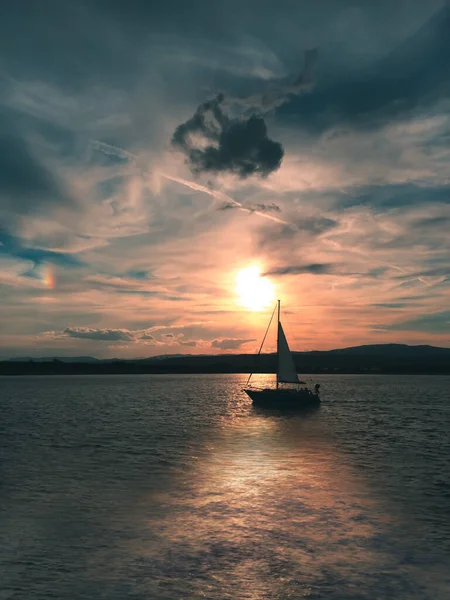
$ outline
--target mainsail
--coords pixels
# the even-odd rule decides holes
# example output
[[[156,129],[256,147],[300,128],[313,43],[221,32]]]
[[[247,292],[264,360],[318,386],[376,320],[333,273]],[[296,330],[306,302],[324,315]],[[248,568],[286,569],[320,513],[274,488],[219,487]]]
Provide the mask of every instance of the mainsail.
[[[320,403],[319,391],[320,385],[316,383],[314,393],[307,387],[303,388],[280,385],[285,383],[294,384],[302,384],[306,385],[305,382],[299,380],[292,354],[289,348],[280,318],[280,301],[279,299],[274,309],[257,355],[259,357],[276,311],[278,307],[277,352],[278,363],[277,370],[276,387],[260,389],[250,386],[249,385],[252,373],[250,373],[244,392],[250,397],[254,405],[266,408],[295,408],[318,407]]]
[[[299,383],[299,381],[292,355],[290,350],[280,320],[278,323],[278,382],[285,383]]]

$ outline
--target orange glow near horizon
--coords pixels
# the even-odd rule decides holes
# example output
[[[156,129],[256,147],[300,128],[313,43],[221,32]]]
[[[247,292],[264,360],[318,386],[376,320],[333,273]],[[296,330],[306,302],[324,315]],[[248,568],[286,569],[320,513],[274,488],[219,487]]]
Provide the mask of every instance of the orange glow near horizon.
[[[269,279],[262,277],[258,266],[251,266],[238,271],[236,278],[236,291],[238,298],[238,303],[252,311],[260,311],[268,307],[274,301],[275,293],[275,285]]]

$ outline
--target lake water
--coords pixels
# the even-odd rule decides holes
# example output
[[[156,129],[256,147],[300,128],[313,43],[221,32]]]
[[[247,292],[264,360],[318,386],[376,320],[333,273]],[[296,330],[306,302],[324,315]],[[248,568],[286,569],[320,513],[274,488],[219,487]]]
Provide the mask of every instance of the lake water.
[[[246,378],[242,375],[175,375],[171,376],[101,376],[0,378],[0,600],[62,600],[293,599],[448,600],[450,596],[450,377],[321,376],[323,404],[318,411],[304,415],[267,413],[254,409],[241,389]]]

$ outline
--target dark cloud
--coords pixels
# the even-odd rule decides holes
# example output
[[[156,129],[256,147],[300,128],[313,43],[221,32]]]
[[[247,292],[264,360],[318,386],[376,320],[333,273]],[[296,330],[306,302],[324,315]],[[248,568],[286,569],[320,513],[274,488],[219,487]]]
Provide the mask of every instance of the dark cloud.
[[[195,347],[197,346],[197,342],[194,340],[188,340],[186,341],[182,341],[181,340],[180,345],[188,347]]]
[[[54,192],[54,183],[48,172],[44,169],[33,159],[27,146],[24,141],[17,138],[8,133],[1,133],[0,140],[0,193],[15,196],[24,196],[30,194],[46,195]]]
[[[264,276],[281,276],[288,275],[311,274],[329,274],[334,272],[335,265],[328,263],[310,263],[312,264],[298,265],[294,265],[279,267],[274,268],[267,272],[262,275]]]
[[[292,241],[292,244],[298,236],[318,236],[338,226],[339,222],[333,219],[322,217],[313,217],[315,218],[297,219],[290,224],[280,224],[276,225],[272,224],[270,228],[264,227],[261,231],[259,244],[261,248],[275,250],[283,248],[287,241]]]
[[[256,212],[255,211],[268,213],[273,212],[281,212],[281,208],[277,205],[274,203],[269,204],[257,203],[258,204],[250,205],[245,205],[245,209],[246,208],[252,212]]]
[[[271,0],[230,0],[225,3],[191,0],[188,10],[183,0],[155,2],[112,0],[71,1],[41,0],[38,4],[33,0],[5,0],[0,11],[1,36],[0,41],[0,56],[8,58],[19,73],[35,79],[49,73],[72,88],[77,85],[93,86],[107,82],[117,87],[133,84],[150,65],[145,55],[152,36],[171,37],[183,50],[206,39],[224,46],[227,41],[239,50],[243,39],[262,40],[260,46],[273,49],[279,60],[290,69],[300,70],[299,50],[317,45],[323,47],[328,61],[338,61],[342,55],[354,61],[380,47],[390,46],[399,36],[408,34],[441,0],[409,0],[405,2],[362,0],[323,0],[317,3],[304,1],[280,0],[275,3]],[[164,72],[164,79],[171,78],[171,72]]]
[[[385,277],[392,270],[388,267],[380,266],[382,267],[377,267],[370,269],[366,271],[365,275],[367,278],[378,279]]]
[[[133,295],[147,297],[145,296],[152,297],[158,296],[160,297],[164,297],[164,295],[157,292],[150,291],[146,290],[136,290],[118,289],[114,284],[108,285],[107,283],[104,287],[110,287],[116,290],[116,292],[121,294],[128,295]],[[100,287],[103,285],[99,283]],[[97,282],[94,283],[97,284]],[[96,286],[91,286],[94,287]]]
[[[265,213],[276,212],[281,212],[281,208],[277,205],[275,203],[267,204],[260,203],[256,204],[246,204],[240,205],[236,203],[226,202],[217,210],[223,211],[233,209],[244,209],[250,212],[261,212]]]
[[[365,127],[388,120],[394,116],[447,97],[450,89],[450,5],[448,4],[437,12],[414,34],[403,41],[392,51],[378,60],[369,68],[321,83],[311,94],[294,99],[292,103],[279,109],[280,114],[292,117],[306,128],[312,130],[322,130],[347,123]]]
[[[23,240],[12,236],[0,230],[0,254],[6,254],[34,262],[35,266],[41,265],[43,263],[51,263],[65,267],[78,267],[84,265],[83,261],[71,254],[44,250],[29,247],[24,244]]]
[[[305,50],[304,67],[300,74],[295,77],[295,79],[277,82],[275,85],[270,85],[265,91],[244,97],[231,98],[230,101],[239,104],[244,104],[251,110],[256,109],[263,113],[267,113],[289,101],[291,98],[311,89],[313,84],[313,75],[314,69],[318,56],[318,48]]]
[[[124,275],[130,277],[137,280],[146,280],[150,278],[151,278],[148,271],[144,270],[130,270]]]
[[[217,340],[218,339],[211,341],[211,348],[217,348],[223,350],[232,350],[239,349],[243,345],[250,342],[254,342],[256,339],[227,339]]]
[[[14,208],[17,213],[30,210],[39,204],[56,202],[60,203],[69,201],[67,197],[63,192],[59,183],[56,178],[42,162],[26,141],[19,127],[14,127],[15,114],[1,110],[0,115],[0,207]]]
[[[215,98],[200,105],[192,118],[177,127],[172,138],[172,146],[185,154],[187,163],[194,173],[215,172],[229,172],[243,178],[253,175],[266,176],[280,167],[284,154],[283,148],[281,144],[268,138],[266,123],[262,117],[253,115],[249,118],[234,119],[227,116],[223,111],[221,105],[225,97],[221,94]]]
[[[427,277],[436,278],[443,278],[450,277],[450,265],[445,265],[441,267],[436,267],[422,270],[397,276],[396,278],[400,280],[402,279],[421,278],[429,278]]]
[[[175,335],[172,333],[167,333],[160,336],[165,340],[171,340],[175,339]]]
[[[224,211],[229,210],[242,208],[241,206],[236,203],[228,202],[226,202],[217,209],[220,211]]]
[[[292,241],[298,233],[298,231],[294,225],[283,224],[273,225],[270,228],[266,227],[261,228],[259,244],[262,249],[269,250],[277,250],[284,247],[284,244],[288,241]]]
[[[156,341],[156,338],[150,334],[148,333],[144,333],[140,335],[139,334],[139,339],[142,340],[152,341]]]
[[[431,217],[420,219],[411,225],[412,228],[421,230],[426,229],[433,229],[439,226],[446,226],[450,231],[450,217],[444,216],[440,216],[438,217]],[[450,198],[450,189],[448,193]]]
[[[434,334],[450,333],[450,311],[443,311],[431,314],[419,316],[402,322],[380,327],[381,329],[391,331],[409,331],[422,332]]]
[[[127,330],[115,329],[102,329],[80,328],[65,328],[62,333],[66,336],[74,338],[95,340],[98,341],[135,341],[135,337],[133,333]]]
[[[402,302],[399,302],[395,303],[374,303],[372,306],[380,308],[395,309],[400,309],[405,308],[409,306],[408,303]]]
[[[303,231],[311,233],[315,235],[319,235],[337,227],[340,223],[336,220],[324,217],[318,217],[316,218],[311,218],[302,220],[295,223],[297,229]]]
[[[342,194],[336,193],[336,205],[342,208],[346,208],[356,206],[369,206],[379,210],[399,208],[430,203],[450,204],[450,185],[435,186],[423,184],[402,183],[400,184],[376,185],[371,185],[356,187],[352,189],[351,194]]]

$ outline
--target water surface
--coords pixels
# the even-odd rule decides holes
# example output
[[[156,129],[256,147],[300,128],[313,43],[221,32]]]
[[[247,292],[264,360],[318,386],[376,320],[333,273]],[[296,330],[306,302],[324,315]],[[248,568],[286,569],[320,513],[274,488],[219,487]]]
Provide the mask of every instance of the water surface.
[[[241,390],[245,375],[175,375],[171,376],[92,376],[0,378],[0,567],[0,600],[179,599],[286,599],[290,598],[448,600],[450,589],[450,377],[321,376],[323,403],[320,410],[306,414],[278,414],[254,409]]]

